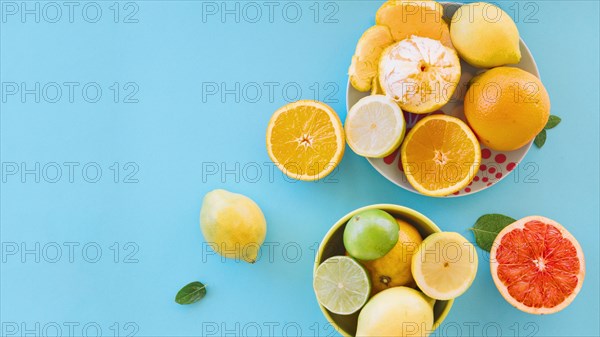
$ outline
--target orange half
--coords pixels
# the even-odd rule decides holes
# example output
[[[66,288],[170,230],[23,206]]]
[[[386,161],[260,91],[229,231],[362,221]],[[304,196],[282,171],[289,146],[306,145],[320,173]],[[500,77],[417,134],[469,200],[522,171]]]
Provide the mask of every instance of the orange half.
[[[432,115],[421,120],[413,127],[406,137],[401,148],[401,155],[403,168],[409,182],[416,190],[425,195],[438,197],[448,195],[460,190],[469,184],[477,173],[481,162],[481,150],[478,140],[466,123],[455,117],[444,115]]]
[[[332,108],[325,104],[317,101],[301,100],[284,106],[277,110],[270,119],[266,135],[266,145],[269,156],[281,171],[291,178],[306,181],[312,181],[324,178],[334,170],[342,159],[345,147],[345,138],[342,124],[337,114]]]

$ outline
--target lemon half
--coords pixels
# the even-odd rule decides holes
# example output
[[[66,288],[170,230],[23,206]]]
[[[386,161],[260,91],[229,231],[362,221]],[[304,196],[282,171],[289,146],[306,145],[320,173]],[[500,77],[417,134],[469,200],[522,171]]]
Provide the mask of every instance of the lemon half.
[[[429,297],[439,300],[449,300],[460,296],[469,288],[476,276],[478,265],[477,253],[473,245],[465,238],[458,233],[450,232],[433,233],[425,239],[414,254],[411,267],[413,276],[419,288]]]
[[[345,128],[346,140],[351,149],[360,156],[378,158],[384,157],[390,154],[398,148],[404,137],[406,127],[402,111],[398,105],[389,97],[382,95],[372,95],[361,99],[351,108],[347,115],[345,123]]]

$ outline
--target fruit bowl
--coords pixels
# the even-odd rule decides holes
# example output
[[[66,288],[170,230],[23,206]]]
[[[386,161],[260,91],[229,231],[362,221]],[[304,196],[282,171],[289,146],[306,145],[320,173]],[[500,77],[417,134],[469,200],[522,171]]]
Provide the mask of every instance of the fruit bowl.
[[[508,176],[517,166],[526,155],[531,146],[531,142],[515,151],[497,151],[481,146],[482,154],[481,165],[479,171],[471,183],[461,190],[446,197],[463,196],[484,190]],[[382,175],[387,179],[399,186],[414,193],[419,193],[410,184],[402,168],[399,148],[390,155],[384,158],[367,158],[370,164]],[[462,72],[459,84],[454,94],[448,103],[440,109],[430,114],[447,114],[454,116],[466,121],[463,110],[463,103],[468,83],[476,75],[485,69],[476,68],[468,64],[461,59],[461,68]],[[520,47],[522,57],[519,63],[511,66],[523,69],[539,78],[538,68],[531,53],[521,38]],[[347,111],[362,98],[368,96],[370,92],[360,92],[353,87],[348,79],[346,98]],[[406,123],[406,133],[420,120],[429,114],[415,114],[404,112]],[[462,4],[454,2],[440,2],[444,7],[444,18],[449,20],[455,12]]]
[[[413,225],[420,233],[424,238],[433,233],[441,232],[440,228],[428,218],[422,214],[412,209],[402,206],[390,204],[376,204],[357,209],[345,215],[332,226],[323,239],[316,254],[313,275],[319,265],[327,259],[333,256],[346,254],[343,241],[343,233],[347,222],[356,214],[367,210],[378,209],[385,211],[395,217],[406,221]],[[356,331],[359,312],[351,315],[338,315],[331,312],[321,305],[320,308],[326,318],[335,329],[342,335],[347,337],[354,336]],[[434,308],[434,327],[439,326],[447,316],[453,304],[454,300],[436,301]]]

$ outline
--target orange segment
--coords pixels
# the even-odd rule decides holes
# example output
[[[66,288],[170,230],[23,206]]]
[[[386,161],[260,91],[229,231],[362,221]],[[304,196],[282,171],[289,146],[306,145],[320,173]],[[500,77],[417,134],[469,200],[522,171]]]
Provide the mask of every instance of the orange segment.
[[[274,113],[268,125],[266,140],[268,153],[273,162],[288,176],[295,179],[310,181],[321,179],[331,173],[341,160],[344,152],[344,133],[341,121],[333,109],[323,103],[315,101],[303,100],[283,106]]]
[[[429,196],[445,196],[460,190],[467,185],[477,173],[481,160],[481,152],[479,143],[474,134],[464,122],[457,118],[445,115],[433,115],[425,118],[416,124],[406,137],[401,149],[402,165],[409,182],[417,191]]]

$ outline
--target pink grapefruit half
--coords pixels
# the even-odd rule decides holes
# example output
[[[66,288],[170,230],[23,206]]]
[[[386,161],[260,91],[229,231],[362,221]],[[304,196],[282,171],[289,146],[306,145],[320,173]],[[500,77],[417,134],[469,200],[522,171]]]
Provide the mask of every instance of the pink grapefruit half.
[[[550,219],[539,216],[529,216],[515,222],[506,227],[498,234],[491,249],[490,262],[492,276],[497,288],[505,299],[512,305],[518,309],[531,314],[549,314],[558,312],[568,306],[574,299],[581,289],[585,274],[585,260],[581,247],[575,238],[560,224]]]

